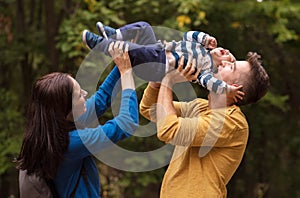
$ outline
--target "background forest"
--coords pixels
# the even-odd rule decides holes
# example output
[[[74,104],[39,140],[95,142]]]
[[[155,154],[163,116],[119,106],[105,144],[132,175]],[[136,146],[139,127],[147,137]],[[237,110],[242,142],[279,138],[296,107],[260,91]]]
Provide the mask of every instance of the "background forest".
[[[270,76],[271,82],[270,92],[258,103],[243,108],[248,120],[250,128],[249,140],[243,161],[228,185],[228,198],[260,198],[264,197],[273,198],[285,198],[300,197],[300,101],[299,61],[300,47],[300,4],[298,0],[161,0],[29,0],[0,0],[0,154],[0,197],[18,197],[18,177],[13,160],[18,154],[24,129],[24,115],[32,84],[36,78],[53,71],[63,71],[75,75],[81,63],[89,52],[81,42],[80,34],[85,28],[96,32],[95,23],[101,21],[113,27],[118,27],[127,23],[144,20],[155,26],[163,26],[181,31],[194,30],[203,30],[216,37],[219,45],[230,49],[237,59],[244,59],[248,51],[256,51],[262,55],[264,65]],[[98,161],[101,177],[103,198],[121,197],[132,198],[146,197],[153,198],[158,197],[160,184],[166,167],[151,171],[141,173],[120,171]],[[155,136],[144,138],[133,137],[121,143],[126,147],[142,151],[149,151],[162,145]],[[101,119],[101,123],[111,118],[112,114],[109,112]],[[141,98],[144,87],[140,86],[136,91]],[[141,118],[140,123],[146,122]],[[200,95],[204,90],[199,90]]]

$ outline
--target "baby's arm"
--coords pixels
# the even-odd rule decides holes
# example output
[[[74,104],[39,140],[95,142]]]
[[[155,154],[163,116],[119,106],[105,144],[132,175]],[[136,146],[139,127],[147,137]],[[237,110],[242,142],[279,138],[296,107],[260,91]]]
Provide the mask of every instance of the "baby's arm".
[[[240,98],[242,101],[244,94],[245,93],[241,91],[242,86],[232,85],[228,85],[227,83],[216,78],[215,78],[211,72],[201,72],[198,78],[198,83],[208,90],[213,92],[217,94],[227,94],[227,97],[232,98],[236,103]]]
[[[228,99],[232,99],[236,102],[238,102],[238,100],[242,100],[244,95],[245,95],[245,93],[241,91],[241,90],[243,86],[241,85],[237,86],[239,85],[228,85],[227,83],[227,97]]]
[[[213,37],[208,34],[203,32],[193,31],[189,31],[185,33],[184,32],[183,40],[185,41],[196,42],[201,44],[204,48],[213,49],[217,47],[217,40]]]

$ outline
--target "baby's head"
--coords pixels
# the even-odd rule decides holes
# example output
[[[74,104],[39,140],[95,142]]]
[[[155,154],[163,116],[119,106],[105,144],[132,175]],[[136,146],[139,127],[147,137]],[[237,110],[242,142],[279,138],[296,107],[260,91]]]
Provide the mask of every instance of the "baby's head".
[[[222,61],[227,61],[233,63],[237,62],[236,61],[235,57],[230,52],[230,51],[221,47],[217,47],[219,48],[215,48],[210,51],[210,55],[211,54],[214,65],[215,66],[221,65]]]

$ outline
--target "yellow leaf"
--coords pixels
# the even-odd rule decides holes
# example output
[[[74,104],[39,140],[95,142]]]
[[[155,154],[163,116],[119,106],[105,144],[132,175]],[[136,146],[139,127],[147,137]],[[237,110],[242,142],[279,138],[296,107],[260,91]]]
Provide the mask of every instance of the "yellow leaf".
[[[198,14],[198,18],[203,19],[205,19],[206,15],[207,14],[203,11],[200,11]]]
[[[177,17],[176,20],[178,23],[179,27],[182,27],[186,24],[190,24],[191,22],[191,21],[190,17],[189,17],[185,15],[181,15]]]
[[[233,22],[232,24],[231,22],[231,27],[235,29],[239,28],[241,26],[240,22]]]

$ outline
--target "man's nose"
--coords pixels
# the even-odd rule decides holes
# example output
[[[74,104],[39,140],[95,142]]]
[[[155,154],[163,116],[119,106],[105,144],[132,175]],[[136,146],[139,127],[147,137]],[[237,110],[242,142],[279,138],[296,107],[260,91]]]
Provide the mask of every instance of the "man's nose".
[[[225,61],[221,61],[221,64],[218,66],[223,67],[227,66],[226,65],[226,62]]]

